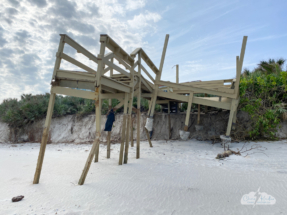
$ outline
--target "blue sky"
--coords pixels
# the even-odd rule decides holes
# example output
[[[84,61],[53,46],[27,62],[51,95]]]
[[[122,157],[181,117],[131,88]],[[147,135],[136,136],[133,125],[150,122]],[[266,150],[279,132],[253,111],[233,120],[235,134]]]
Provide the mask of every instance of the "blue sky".
[[[65,0],[5,0],[0,2],[0,102],[7,98],[20,98],[20,94],[27,93],[38,94],[50,91],[50,84],[60,33],[66,33],[97,56],[99,49],[99,36],[102,32],[108,34],[129,53],[138,47],[142,47],[158,67],[159,65],[165,34],[170,34],[168,48],[162,76],[162,80],[175,81],[175,64],[179,64],[180,72],[180,82],[196,80],[216,80],[235,77],[235,59],[240,53],[242,39],[244,35],[248,36],[246,53],[243,68],[253,69],[262,60],[282,57],[286,59],[287,41],[286,14],[287,2],[283,0],[248,0],[189,1],[129,0],[93,0],[71,1]],[[80,56],[67,46],[64,52],[96,69],[96,65]],[[61,68],[70,69],[77,69],[67,63],[63,63]]]

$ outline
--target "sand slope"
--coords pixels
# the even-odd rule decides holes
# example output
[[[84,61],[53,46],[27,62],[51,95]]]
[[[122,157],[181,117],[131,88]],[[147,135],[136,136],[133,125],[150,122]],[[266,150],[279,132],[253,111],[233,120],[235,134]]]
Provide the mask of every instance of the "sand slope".
[[[71,215],[90,214],[190,214],[287,214],[287,140],[278,142],[261,142],[260,144],[268,148],[266,153],[269,157],[262,154],[256,154],[246,157],[232,156],[223,161],[215,160],[216,154],[223,151],[219,144],[212,145],[208,142],[190,141],[153,141],[154,147],[149,149],[147,142],[141,142],[141,159],[135,159],[135,148],[130,148],[129,159],[129,164],[118,166],[119,143],[112,145],[111,159],[106,159],[106,146],[100,145],[100,163],[92,163],[85,185],[79,187],[77,183],[86,160],[91,145],[59,144],[51,144],[47,146],[41,178],[38,185],[32,184],[40,143],[18,144],[16,148],[8,144],[0,144],[0,214],[67,214]],[[272,206],[245,206],[240,203],[241,198],[244,194],[257,191],[258,187],[264,192],[276,197],[276,204]],[[25,197],[21,202],[12,203],[11,198],[17,195],[24,195]],[[237,143],[234,148],[241,147],[243,143]]]

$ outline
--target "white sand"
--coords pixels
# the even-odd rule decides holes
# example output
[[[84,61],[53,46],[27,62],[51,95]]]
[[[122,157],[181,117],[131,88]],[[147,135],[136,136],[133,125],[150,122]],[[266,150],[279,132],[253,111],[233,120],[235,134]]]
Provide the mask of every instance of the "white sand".
[[[147,142],[141,141],[141,159],[135,159],[135,147],[130,149],[128,165],[118,166],[119,144],[112,145],[111,159],[106,159],[106,146],[100,145],[100,162],[92,164],[84,186],[78,186],[77,183],[92,145],[58,144],[52,144],[47,146],[41,178],[39,185],[33,185],[32,182],[39,150],[39,143],[17,144],[17,147],[13,147],[9,144],[0,144],[0,214],[87,214],[177,214],[287,214],[287,141],[269,142],[259,142],[262,146],[267,147],[266,153],[268,157],[263,154],[254,154],[247,157],[233,155],[224,161],[216,160],[214,156],[223,151],[219,144],[212,145],[208,142],[190,141],[153,141],[154,148],[149,148]],[[271,206],[267,205],[263,206],[259,205],[254,206],[241,205],[240,201],[242,196],[252,191],[256,192],[259,186],[261,191],[269,194],[276,198],[276,204]],[[21,202],[12,203],[11,198],[18,195],[26,196]],[[243,143],[237,143],[234,148],[241,147]]]

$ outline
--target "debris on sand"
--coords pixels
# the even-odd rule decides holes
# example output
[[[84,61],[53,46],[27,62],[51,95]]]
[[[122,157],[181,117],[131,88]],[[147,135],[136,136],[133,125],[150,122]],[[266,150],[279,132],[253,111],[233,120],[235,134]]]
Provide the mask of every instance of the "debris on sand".
[[[225,159],[223,158],[228,157],[233,154],[241,155],[240,152],[236,152],[231,150],[227,150],[222,153],[219,153],[216,158],[217,159]]]
[[[20,201],[25,197],[21,195],[19,196],[17,196],[12,198],[12,202],[19,202]]]

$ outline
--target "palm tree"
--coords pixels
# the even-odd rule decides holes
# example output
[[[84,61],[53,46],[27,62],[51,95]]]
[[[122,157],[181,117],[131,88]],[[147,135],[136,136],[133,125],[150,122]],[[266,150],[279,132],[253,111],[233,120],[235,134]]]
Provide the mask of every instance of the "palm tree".
[[[258,68],[255,69],[262,72],[262,73],[269,74],[275,73],[279,74],[282,70],[282,68],[286,60],[282,58],[278,59],[280,60],[275,61],[274,59],[270,59],[267,61],[262,61],[258,64]]]

